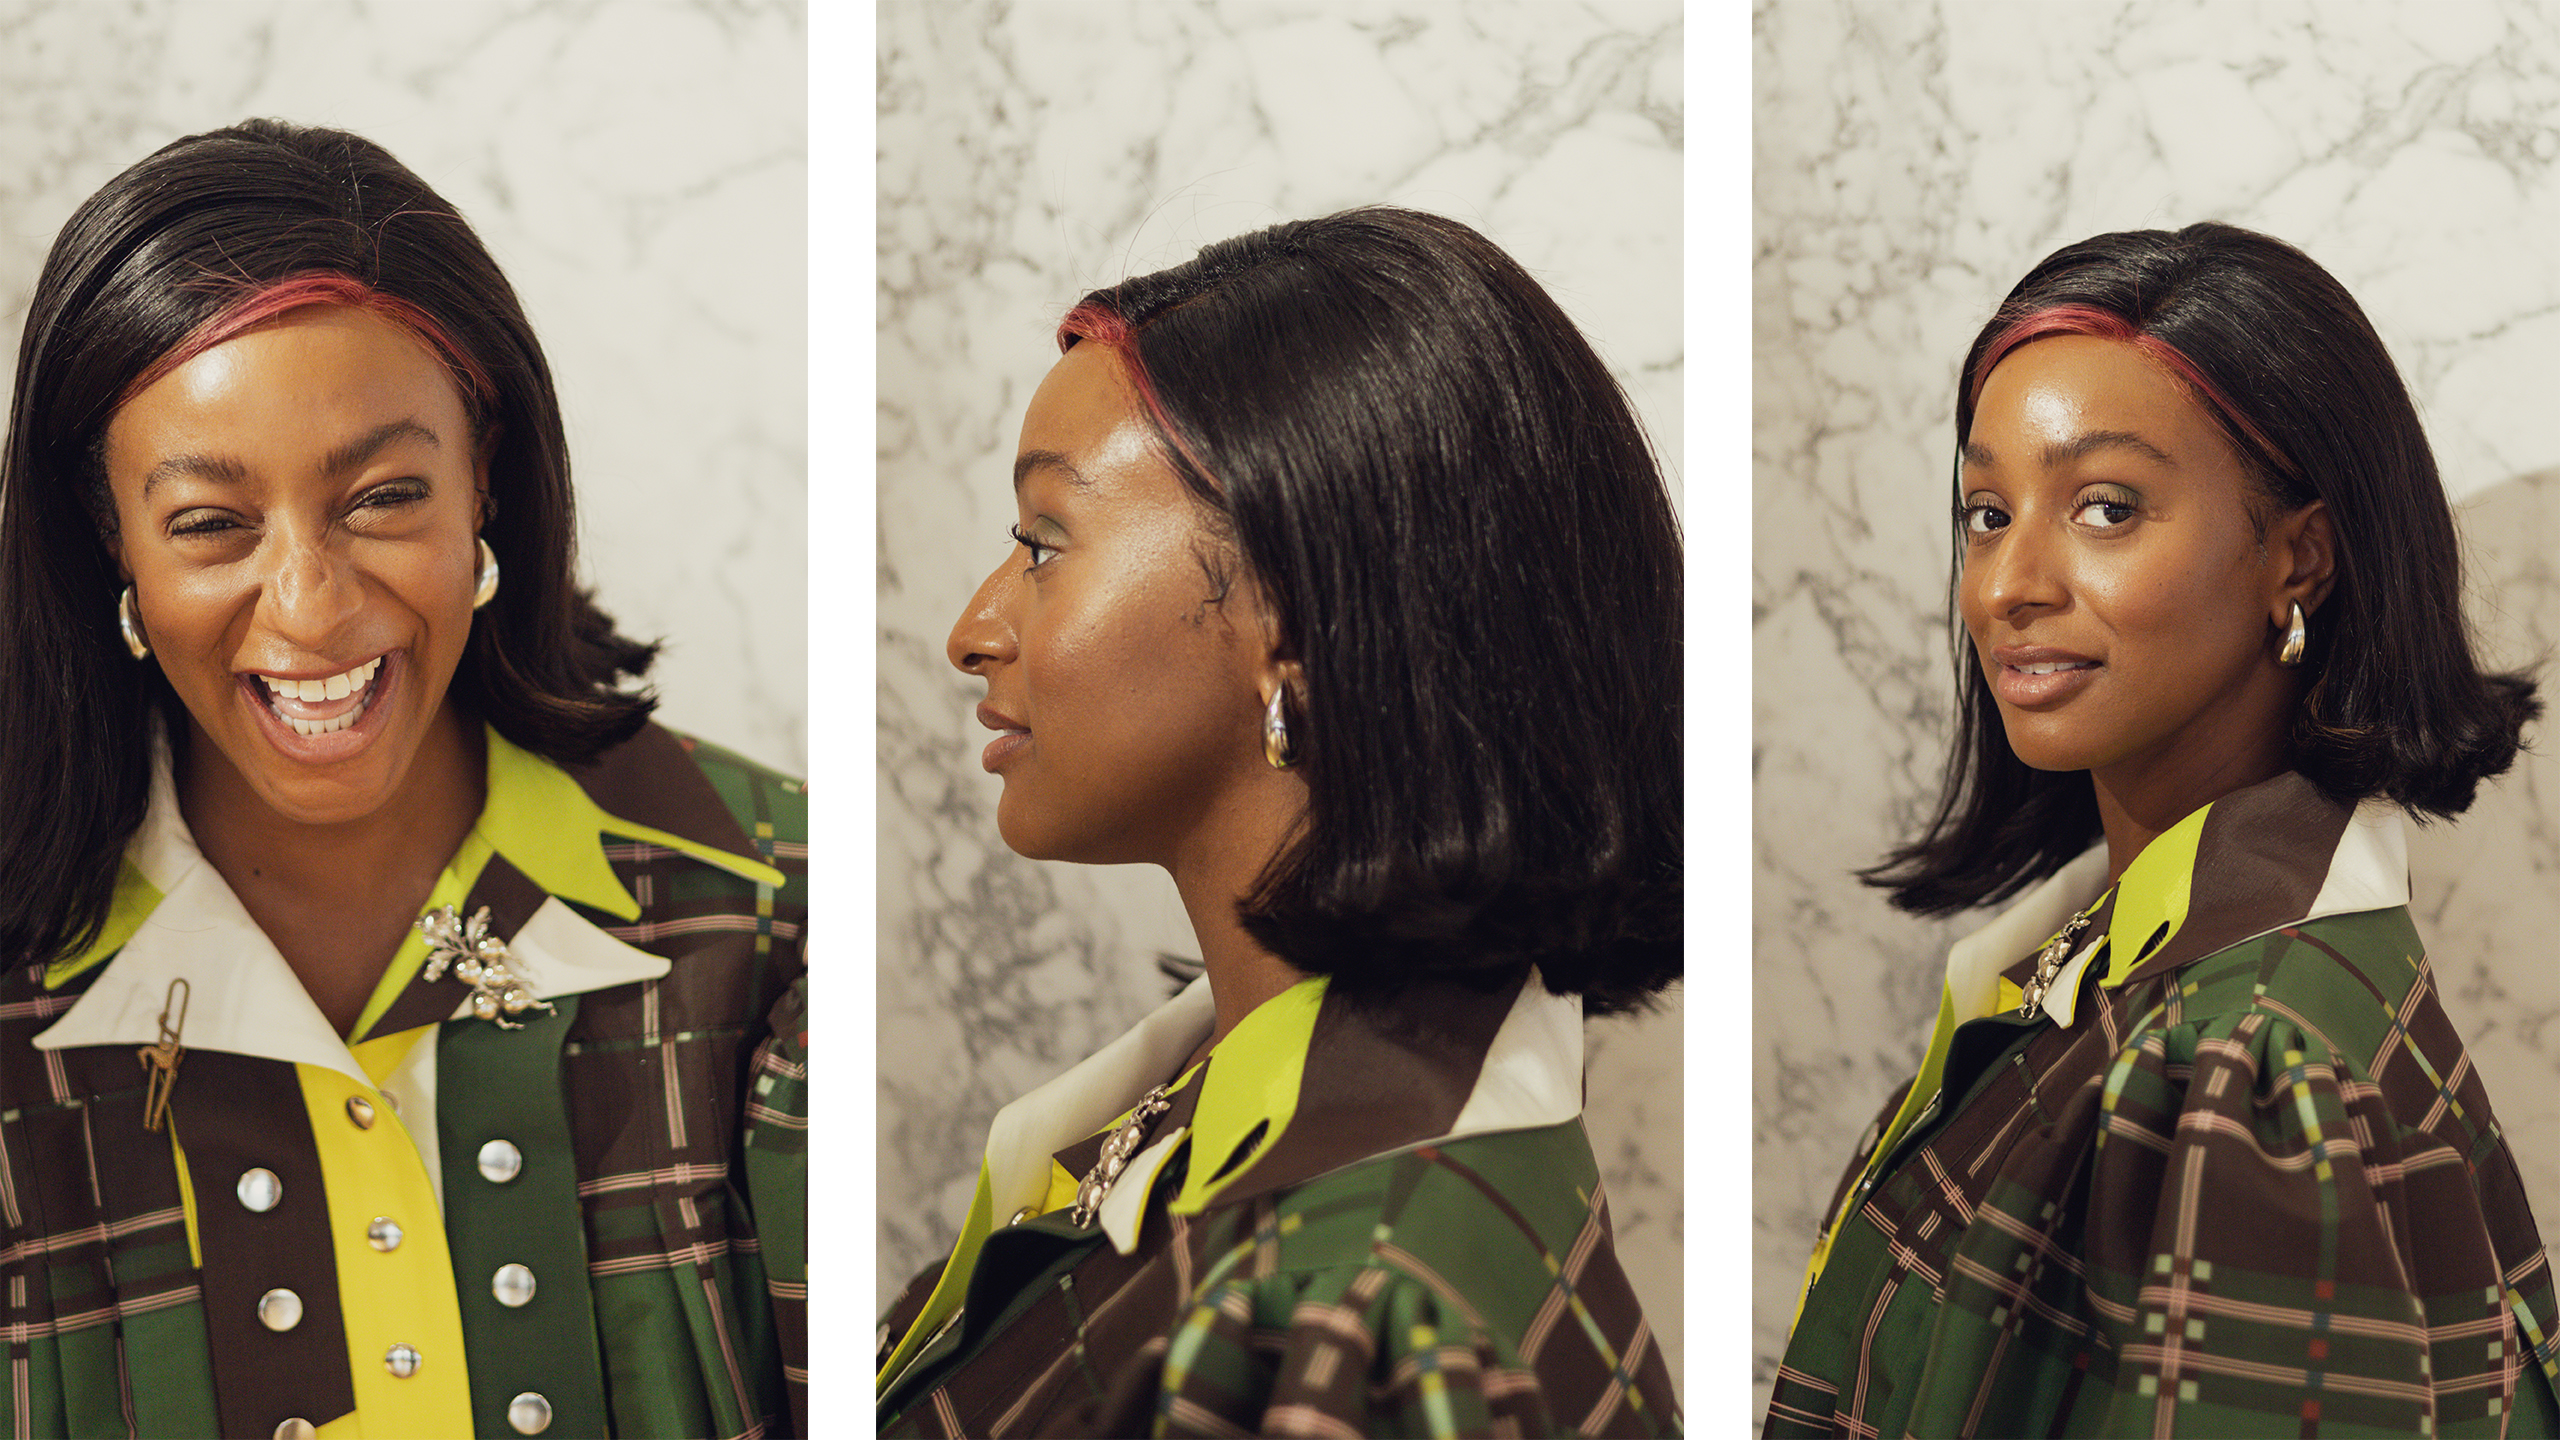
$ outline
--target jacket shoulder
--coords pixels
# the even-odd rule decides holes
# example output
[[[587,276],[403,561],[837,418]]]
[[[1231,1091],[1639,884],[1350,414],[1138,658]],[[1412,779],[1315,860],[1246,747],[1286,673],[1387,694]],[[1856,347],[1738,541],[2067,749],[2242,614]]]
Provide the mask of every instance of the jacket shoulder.
[[[804,855],[808,831],[806,781],[689,734],[653,724],[650,728],[659,729],[680,748],[750,836],[759,839],[758,824],[766,825],[778,844],[799,845]]]
[[[2427,972],[2424,948],[2406,906],[2327,916],[2279,927],[2194,961],[2171,974],[2168,1023],[2213,1035],[2230,1034],[2251,1016],[2277,1019],[2313,1036],[2338,1055],[2361,1060],[2380,1053]]]
[[[651,722],[631,737],[586,762],[564,767],[595,803],[613,815],[735,853],[760,855],[787,871],[795,871],[806,856],[807,810],[804,783],[714,744]]]
[[[1275,1199],[1283,1237],[1277,1269],[1305,1273],[1369,1268],[1381,1263],[1425,1273],[1469,1294],[1506,1290],[1513,1278],[1534,1276],[1541,1294],[1549,1275],[1546,1256],[1563,1254],[1601,1211],[1598,1169],[1579,1119],[1555,1125],[1477,1135],[1374,1157],[1297,1186]]]

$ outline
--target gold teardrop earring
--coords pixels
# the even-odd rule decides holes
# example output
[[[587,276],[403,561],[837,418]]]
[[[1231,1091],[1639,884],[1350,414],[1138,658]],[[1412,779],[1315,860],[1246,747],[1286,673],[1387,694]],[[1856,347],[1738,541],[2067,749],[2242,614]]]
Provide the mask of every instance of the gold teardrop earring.
[[[2300,604],[2298,600],[2290,602],[2290,624],[2277,657],[2277,664],[2287,667],[2298,667],[2303,661],[2307,647],[2306,617]]]
[[[135,587],[129,582],[121,593],[117,608],[118,627],[125,646],[136,661],[147,659],[151,653],[151,647],[141,625]]]
[[[1283,711],[1284,686],[1275,683],[1266,701],[1262,731],[1265,759],[1272,768],[1285,770],[1295,764],[1297,757]]]

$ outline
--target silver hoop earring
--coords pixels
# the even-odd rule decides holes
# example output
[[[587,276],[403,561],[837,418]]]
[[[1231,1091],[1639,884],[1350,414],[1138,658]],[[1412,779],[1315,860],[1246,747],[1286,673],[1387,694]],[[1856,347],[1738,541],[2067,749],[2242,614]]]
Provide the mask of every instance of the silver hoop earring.
[[[1296,757],[1283,712],[1283,687],[1275,684],[1266,704],[1262,730],[1266,762],[1274,769],[1287,769],[1296,763]]]
[[[498,590],[500,572],[497,559],[485,538],[478,538],[477,543],[479,566],[472,606],[475,611],[487,605]]]
[[[122,591],[117,608],[118,627],[125,646],[136,661],[145,660],[151,653],[151,648],[141,626],[135,588],[130,582]]]
[[[2288,667],[2298,667],[2303,661],[2307,647],[2306,617],[2298,600],[2291,602],[2290,623],[2277,658],[2277,664]]]

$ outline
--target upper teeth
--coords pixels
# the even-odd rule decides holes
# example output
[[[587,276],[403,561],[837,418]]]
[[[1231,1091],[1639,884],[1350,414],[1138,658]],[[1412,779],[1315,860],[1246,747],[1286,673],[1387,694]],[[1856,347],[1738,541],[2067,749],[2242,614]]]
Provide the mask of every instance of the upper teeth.
[[[2030,675],[2046,675],[2065,670],[2079,668],[2089,662],[2040,662],[2014,667],[2022,673]]]
[[[277,696],[309,702],[342,699],[366,686],[380,667],[381,659],[377,657],[348,671],[321,679],[290,679],[267,676],[260,677]]]

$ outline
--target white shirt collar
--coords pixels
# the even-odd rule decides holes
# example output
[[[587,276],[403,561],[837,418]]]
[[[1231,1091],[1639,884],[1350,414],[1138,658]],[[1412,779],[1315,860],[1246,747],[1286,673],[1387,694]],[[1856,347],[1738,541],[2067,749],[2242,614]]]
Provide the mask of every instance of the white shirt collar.
[[[78,1002],[32,1042],[40,1049],[157,1042],[174,979],[187,981],[183,1046],[318,1066],[369,1083],[360,1065],[270,940],[196,845],[177,804],[168,746],[158,741],[150,808],[125,853],[134,870],[162,897],[129,941],[102,968]],[[548,999],[665,975],[670,963],[609,936],[555,897],[546,901],[509,943],[511,954],[524,959],[536,996]],[[457,1016],[467,1012],[467,995],[457,986]]]

